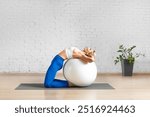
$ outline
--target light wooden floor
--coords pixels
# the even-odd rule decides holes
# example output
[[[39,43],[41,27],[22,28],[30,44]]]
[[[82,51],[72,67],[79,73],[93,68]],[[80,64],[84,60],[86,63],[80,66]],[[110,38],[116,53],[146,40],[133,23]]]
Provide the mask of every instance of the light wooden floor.
[[[132,77],[123,77],[120,75],[108,75],[102,74],[104,75],[98,75],[96,82],[99,82],[108,83],[114,87],[116,89],[112,90],[15,90],[16,87],[21,83],[39,83],[43,82],[44,74],[0,74],[0,99],[45,99],[49,100],[54,99],[52,100],[61,99],[77,99],[81,100],[88,99],[99,99],[97,100],[106,99],[150,99],[150,75],[135,75]]]

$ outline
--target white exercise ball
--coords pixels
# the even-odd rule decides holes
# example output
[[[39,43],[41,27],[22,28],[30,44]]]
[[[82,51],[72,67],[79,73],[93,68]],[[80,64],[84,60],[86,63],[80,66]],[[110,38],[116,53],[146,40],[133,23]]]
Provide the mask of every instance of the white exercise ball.
[[[97,68],[95,62],[87,63],[82,62],[80,59],[69,59],[69,61],[68,59],[64,65],[63,70],[63,74],[66,79],[67,80],[77,86],[88,86],[92,84],[95,80],[97,75]]]

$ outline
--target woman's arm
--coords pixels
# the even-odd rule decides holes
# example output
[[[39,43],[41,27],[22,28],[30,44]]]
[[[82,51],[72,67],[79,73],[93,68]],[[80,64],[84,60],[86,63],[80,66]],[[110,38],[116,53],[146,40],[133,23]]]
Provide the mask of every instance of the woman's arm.
[[[86,63],[95,61],[95,57],[93,56],[87,56],[85,52],[78,49],[74,49],[73,54],[73,58],[77,58],[82,60],[82,61]]]
[[[88,56],[87,53],[93,51],[94,52],[96,52],[90,49],[88,51],[86,47],[82,52],[80,49],[76,48],[74,48],[72,52],[72,58],[82,59],[81,60],[86,63],[95,61],[95,57],[94,54],[92,54]],[[64,50],[59,53],[59,54],[64,60],[68,59],[66,54],[66,50]]]

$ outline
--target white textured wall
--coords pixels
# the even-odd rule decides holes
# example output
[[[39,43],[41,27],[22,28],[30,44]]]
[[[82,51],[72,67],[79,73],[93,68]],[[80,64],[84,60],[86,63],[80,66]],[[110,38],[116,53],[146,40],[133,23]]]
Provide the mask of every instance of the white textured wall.
[[[137,50],[146,54],[146,57],[143,59],[138,59],[136,62],[134,72],[150,72],[150,0],[0,0],[0,72],[45,72],[52,58],[55,54],[61,50],[66,47],[72,46],[76,46],[80,48],[87,46],[94,48],[97,52],[97,59],[96,61],[99,72],[120,72],[120,65],[115,66],[113,62],[114,57],[116,54],[115,52],[119,44],[132,45],[136,44]]]

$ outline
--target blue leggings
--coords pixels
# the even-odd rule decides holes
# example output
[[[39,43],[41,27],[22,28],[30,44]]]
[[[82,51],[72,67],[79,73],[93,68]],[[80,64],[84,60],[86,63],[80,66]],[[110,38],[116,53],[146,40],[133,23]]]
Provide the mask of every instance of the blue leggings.
[[[69,87],[68,82],[69,81],[56,79],[55,78],[57,71],[59,71],[63,66],[64,59],[60,56],[58,55],[56,55],[52,61],[50,66],[47,71],[45,78],[44,85],[46,88],[58,88]]]

